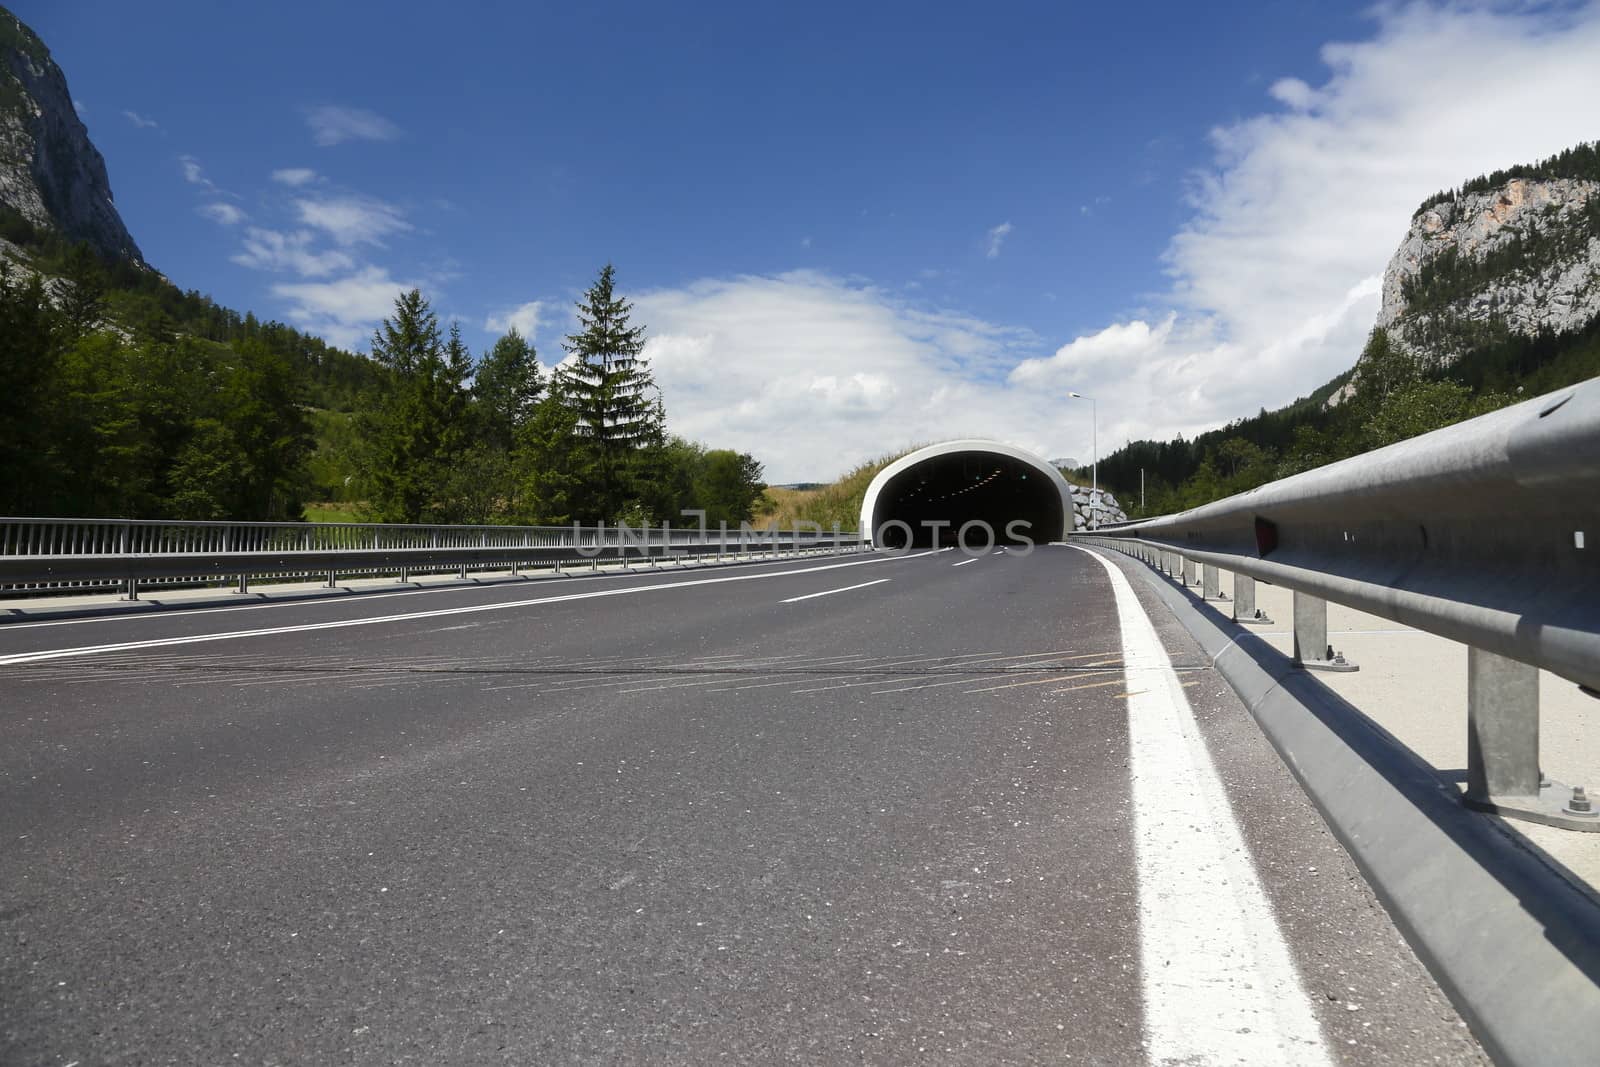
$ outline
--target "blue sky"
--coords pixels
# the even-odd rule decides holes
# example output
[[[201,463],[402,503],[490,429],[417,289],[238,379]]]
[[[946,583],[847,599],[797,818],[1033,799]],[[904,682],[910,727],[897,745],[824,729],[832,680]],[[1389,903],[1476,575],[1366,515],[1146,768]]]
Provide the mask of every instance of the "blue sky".
[[[53,0],[12,5],[51,47],[110,170],[119,209],[150,261],[180,285],[360,348],[397,288],[418,284],[480,351],[510,322],[531,331],[546,362],[558,358],[573,299],[608,259],[639,306],[674,430],[759,456],[775,480],[829,477],[868,456],[962,431],[1087,459],[1087,413],[1060,398],[1069,387],[1100,396],[1101,443],[1198,429],[1294,398],[1350,364],[1377,310],[1376,282],[1422,195],[1480,172],[1600,136],[1594,7],[1256,5],[856,5],[206,4]]]

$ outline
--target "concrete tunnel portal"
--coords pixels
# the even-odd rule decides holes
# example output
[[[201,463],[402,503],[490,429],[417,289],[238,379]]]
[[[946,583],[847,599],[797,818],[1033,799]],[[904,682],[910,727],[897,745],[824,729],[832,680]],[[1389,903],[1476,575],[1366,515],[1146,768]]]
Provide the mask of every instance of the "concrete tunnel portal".
[[[1000,442],[970,439],[947,442],[919,449],[891,463],[873,479],[863,500],[860,530],[881,548],[933,547],[960,543],[973,549],[988,545],[990,530],[996,545],[1061,541],[1072,528],[1072,489],[1056,468],[1035,454]]]

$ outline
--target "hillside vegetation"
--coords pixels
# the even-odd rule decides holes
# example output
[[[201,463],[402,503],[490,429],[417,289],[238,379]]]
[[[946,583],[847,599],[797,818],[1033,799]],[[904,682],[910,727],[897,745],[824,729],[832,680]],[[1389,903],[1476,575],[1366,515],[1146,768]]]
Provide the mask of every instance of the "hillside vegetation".
[[[146,266],[100,254],[0,206],[0,465],[0,514],[185,519],[278,520],[302,518],[311,502],[315,517],[406,522],[532,523],[681,521],[682,508],[706,509],[710,522],[748,520],[761,497],[761,467],[752,457],[670,436],[658,393],[639,354],[643,328],[627,327],[627,303],[611,296],[609,266],[579,309],[598,325],[568,339],[568,350],[584,357],[557,375],[544,375],[532,345],[512,331],[476,360],[453,328],[446,337],[421,293],[406,294],[374,339],[374,358],[354,355],[289,327],[225,309],[197,292],[183,292]]]
[[[1507,188],[1507,182],[1600,182],[1600,146],[1585,143],[1544,161],[1483,175],[1423,202],[1385,278],[1385,310],[1353,368],[1302,399],[1189,439],[1133,441],[1100,460],[1099,479],[1125,500],[1137,500],[1142,470],[1146,480],[1146,506],[1128,510],[1133,517],[1181,510],[1479,415],[1525,396],[1537,395],[1600,375],[1600,317],[1589,311],[1600,270],[1600,196],[1584,185]],[[1450,209],[1424,220],[1428,210],[1449,203]]]

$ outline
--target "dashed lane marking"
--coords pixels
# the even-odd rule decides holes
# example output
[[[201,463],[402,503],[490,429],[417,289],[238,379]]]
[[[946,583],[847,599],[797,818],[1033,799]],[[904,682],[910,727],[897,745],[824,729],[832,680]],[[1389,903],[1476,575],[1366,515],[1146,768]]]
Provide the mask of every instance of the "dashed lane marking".
[[[852,591],[882,584],[892,579],[884,578],[835,589],[821,591],[785,599],[781,603],[790,604],[808,600]]]

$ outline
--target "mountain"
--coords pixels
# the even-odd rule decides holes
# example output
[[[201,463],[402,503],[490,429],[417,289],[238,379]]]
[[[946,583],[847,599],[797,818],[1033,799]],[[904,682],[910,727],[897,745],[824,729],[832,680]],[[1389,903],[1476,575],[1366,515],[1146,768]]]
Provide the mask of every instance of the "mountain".
[[[1415,211],[1383,277],[1381,310],[1365,348],[1348,371],[1287,406],[1236,421],[1188,440],[1134,442],[1100,459],[1100,483],[1131,493],[1144,473],[1150,478],[1146,515],[1181,510],[1483,413],[1523,395],[1536,395],[1600,375],[1600,143],[1587,143],[1541,161],[1483,175],[1428,198]]]
[[[1458,191],[1439,194],[1420,207],[1384,275],[1382,308],[1377,321],[1394,347],[1428,366],[1449,366],[1473,349],[1505,339],[1577,332],[1600,316],[1600,149],[1586,144],[1533,166],[1476,179]]]
[[[41,40],[11,12],[0,7],[0,203],[34,227],[54,231],[70,241],[85,241],[105,258],[143,264],[143,257],[115,208],[104,159],[90,141],[85,126],[77,115],[65,78]]]

